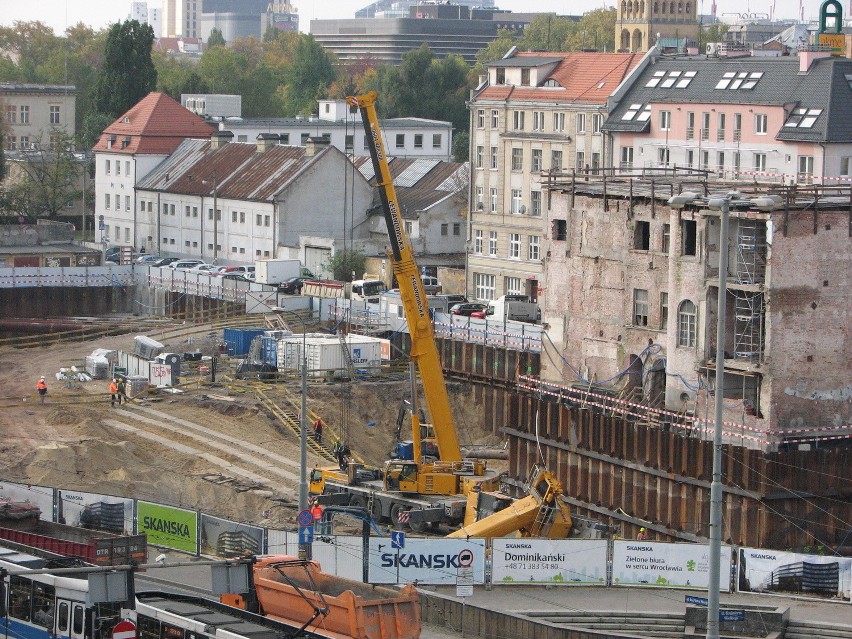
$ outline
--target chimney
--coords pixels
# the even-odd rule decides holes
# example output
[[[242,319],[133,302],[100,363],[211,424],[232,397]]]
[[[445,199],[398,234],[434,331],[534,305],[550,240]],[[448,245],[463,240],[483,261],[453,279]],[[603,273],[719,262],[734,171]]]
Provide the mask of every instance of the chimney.
[[[799,49],[798,55],[800,63],[799,74],[807,74],[815,61],[819,59],[831,57],[831,48],[819,45],[812,45]]]
[[[227,131],[217,131],[212,134],[210,139],[211,145],[211,150],[216,150],[224,146],[229,143],[234,136],[233,132]]]
[[[278,134],[270,133],[260,133],[257,137],[257,152],[262,153],[279,144],[280,138]]]
[[[329,136],[317,136],[315,137],[308,137],[306,141],[305,152],[305,157],[313,157],[329,146],[331,142]]]

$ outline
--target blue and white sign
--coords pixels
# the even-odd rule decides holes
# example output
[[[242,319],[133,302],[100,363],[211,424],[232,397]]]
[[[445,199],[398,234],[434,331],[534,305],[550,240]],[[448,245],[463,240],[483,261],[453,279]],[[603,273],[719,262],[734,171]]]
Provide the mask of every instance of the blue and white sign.
[[[313,516],[310,510],[306,509],[301,511],[297,515],[297,523],[303,527],[308,526],[312,526],[314,521]]]
[[[709,587],[709,566],[710,550],[709,545],[639,541],[614,541],[613,546],[612,571],[612,586],[651,586],[667,588],[691,588],[705,590]],[[731,558],[731,548],[723,545],[720,560],[720,575],[725,576],[730,574]],[[720,591],[729,592],[729,579],[723,578],[720,584]]]
[[[391,532],[391,547],[394,549],[401,549],[405,548],[405,533],[402,531],[395,530]]]
[[[369,573],[369,582],[375,584],[403,584],[416,582],[420,584],[437,585],[456,585],[459,568],[463,568],[460,562],[460,555],[466,564],[469,559],[475,583],[483,585],[485,577],[485,539],[407,539],[404,549],[392,547],[391,539],[385,538],[370,537]]]
[[[557,540],[506,538],[493,539],[493,575],[492,580],[493,584],[520,585],[528,584],[533,585],[547,584],[562,585],[606,585],[607,540]]]
[[[685,595],[685,603],[694,605],[703,606],[708,606],[708,598],[696,597],[697,596]]]
[[[313,526],[299,526],[299,544],[312,544],[314,536],[314,530]]]
[[[725,622],[730,622],[745,621],[745,610],[721,610],[719,613],[719,620]]]

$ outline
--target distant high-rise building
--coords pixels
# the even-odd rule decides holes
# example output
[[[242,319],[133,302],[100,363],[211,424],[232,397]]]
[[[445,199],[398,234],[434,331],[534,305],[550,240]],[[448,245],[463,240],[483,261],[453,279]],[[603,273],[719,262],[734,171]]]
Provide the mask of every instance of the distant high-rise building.
[[[148,23],[148,7],[147,2],[134,1],[131,2],[129,18],[131,20],[136,20],[141,23]]]
[[[128,18],[131,20],[136,20],[141,23],[150,25],[153,30],[155,38],[161,37],[162,21],[162,9],[158,6],[149,5],[147,2],[135,0],[131,2],[130,11]]]
[[[160,35],[164,37],[188,37],[193,38],[198,37],[199,20],[201,11],[201,3],[196,0],[163,0],[162,23],[162,29]]]
[[[392,17],[407,17],[409,14],[409,8],[413,6],[420,5],[451,4],[470,8],[495,9],[495,0],[455,0],[450,3],[432,1],[414,0],[378,0],[356,11],[355,18]]]

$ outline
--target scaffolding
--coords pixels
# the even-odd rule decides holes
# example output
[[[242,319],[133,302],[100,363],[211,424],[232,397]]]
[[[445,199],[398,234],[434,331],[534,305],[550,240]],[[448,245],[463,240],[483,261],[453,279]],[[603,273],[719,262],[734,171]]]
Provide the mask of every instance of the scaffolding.
[[[734,310],[734,353],[737,360],[758,361],[762,358],[764,345],[764,326],[765,304],[763,292],[741,289],[733,284],[731,291],[735,299]],[[765,282],[767,245],[765,225],[761,221],[750,219],[740,219],[738,226],[737,248],[735,272],[736,284],[743,286],[761,285]]]

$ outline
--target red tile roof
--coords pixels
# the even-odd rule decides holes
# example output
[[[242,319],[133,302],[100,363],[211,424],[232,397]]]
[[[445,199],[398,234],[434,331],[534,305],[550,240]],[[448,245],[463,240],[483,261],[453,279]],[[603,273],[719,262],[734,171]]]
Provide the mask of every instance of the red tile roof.
[[[132,154],[171,154],[185,138],[208,138],[216,131],[216,127],[191,112],[164,93],[152,92],[105,129],[93,150]],[[114,139],[110,147],[109,141],[114,135]]]
[[[516,57],[562,57],[561,61],[547,78],[558,82],[559,87],[488,86],[477,95],[477,99],[496,100],[509,100],[547,102],[574,102],[598,104],[605,104],[608,97],[628,74],[641,60],[642,54],[628,53],[582,52],[562,53],[518,53]]]

